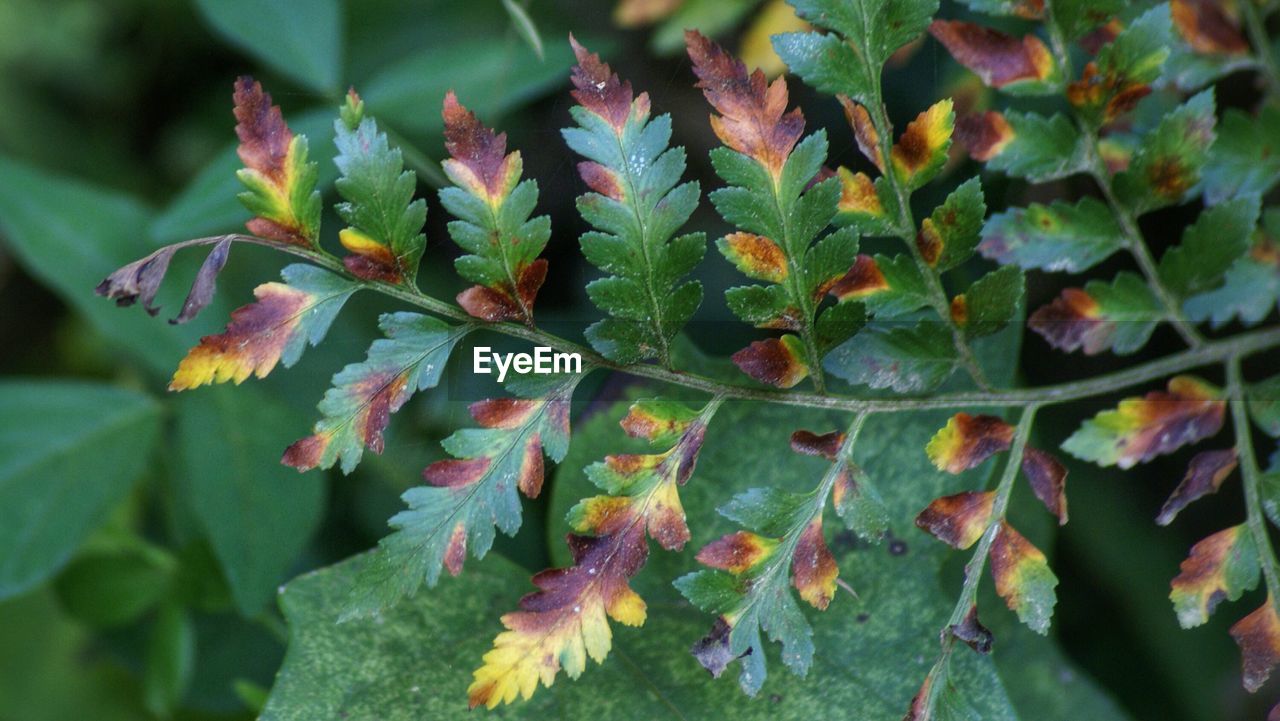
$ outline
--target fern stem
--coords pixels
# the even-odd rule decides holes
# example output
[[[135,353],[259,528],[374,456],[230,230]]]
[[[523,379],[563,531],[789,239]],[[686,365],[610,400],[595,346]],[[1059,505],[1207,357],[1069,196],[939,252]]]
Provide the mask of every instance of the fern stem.
[[[879,140],[884,175],[894,190],[898,208],[898,232],[925,281],[930,305],[951,331],[953,345],[965,369],[980,390],[989,391],[993,389],[959,326],[951,320],[950,302],[941,281],[940,275],[935,268],[925,261],[916,241],[914,217],[911,211],[909,194],[898,178],[891,161],[893,131],[881,95],[880,77],[876,75],[874,84],[876,101],[868,109]]]
[[[1160,282],[1156,263],[1145,242],[1135,216],[1119,200],[1115,194],[1109,173],[1099,153],[1097,132],[1077,115],[1076,123],[1084,139],[1088,160],[1088,172],[1098,186],[1126,237],[1127,247],[1165,311],[1167,318],[1187,345],[1194,348],[1204,344],[1205,339],[1183,315],[1177,301]],[[1069,83],[1073,71],[1069,47],[1053,14],[1053,1],[1049,0],[1045,9],[1051,47],[1064,83]]]
[[[1115,194],[1111,178],[1098,151],[1098,139],[1095,132],[1080,121],[1079,126],[1085,138],[1089,164],[1088,172],[1095,181],[1126,236],[1126,246],[1165,311],[1165,320],[1171,324],[1187,345],[1193,348],[1202,346],[1206,341],[1193,324],[1184,317],[1177,299],[1172,295],[1160,280],[1157,264],[1146,243],[1133,213],[1123,205]]]
[[[1270,87],[1270,91],[1272,95],[1280,94],[1280,67],[1271,48],[1265,25],[1265,20],[1252,2],[1243,2],[1238,5],[1240,9],[1246,32],[1257,58],[1257,69]]]
[[[978,589],[991,547],[1003,521],[1039,405],[1030,404],[1022,411],[1001,477],[995,490],[995,498],[989,523],[964,569],[964,581],[958,600],[941,634],[941,651],[927,678],[937,681],[940,677],[944,679],[957,637],[949,629],[964,622],[970,611],[976,604]],[[914,717],[924,721],[932,719],[938,697],[946,686],[931,682],[924,701],[923,712]]]
[[[1227,390],[1236,440],[1236,449],[1244,490],[1246,513],[1246,523],[1258,552],[1269,597],[1274,603],[1280,603],[1280,573],[1275,553],[1267,529],[1267,522],[1261,504],[1261,479],[1252,442],[1252,427],[1248,414],[1245,397],[1246,389],[1241,368],[1240,358],[1236,356],[1227,361],[1228,384]]]
[[[542,330],[511,322],[481,324],[481,328],[552,348],[559,352],[579,353],[586,364],[734,400],[752,400],[799,407],[873,413],[978,407],[1023,407],[1052,405],[1111,393],[1189,370],[1280,347],[1280,327],[1246,332],[1204,344],[1122,370],[1084,380],[1031,388],[962,392],[923,397],[870,398],[802,393],[725,383],[703,375],[647,364],[625,365],[611,362],[591,349]],[[233,234],[188,240],[174,245],[180,248],[213,244],[226,239],[259,245],[296,256],[356,282],[361,288],[389,296],[438,316],[461,323],[476,323],[475,319],[454,304],[426,295],[417,289],[376,281],[365,281],[350,275],[340,260],[327,253],[244,234]]]

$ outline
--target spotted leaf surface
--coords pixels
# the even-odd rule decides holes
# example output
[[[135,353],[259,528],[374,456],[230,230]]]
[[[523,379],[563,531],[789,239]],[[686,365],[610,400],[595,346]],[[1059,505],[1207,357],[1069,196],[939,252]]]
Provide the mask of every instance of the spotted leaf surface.
[[[1180,566],[1181,573],[1173,579],[1170,597],[1182,628],[1191,628],[1206,623],[1218,604],[1223,600],[1238,600],[1244,592],[1257,586],[1261,569],[1257,549],[1246,526],[1240,524],[1207,537],[1193,546],[1188,557]]]
[[[239,140],[238,155],[245,166],[236,173],[247,190],[239,195],[241,202],[256,216],[245,225],[255,235],[288,244],[312,247],[317,245],[321,211],[321,198],[317,188],[317,165],[308,160],[307,137],[294,134],[287,125],[278,106],[272,104],[271,96],[252,77],[244,76],[235,81],[234,112],[237,121],[236,130]]]
[[[282,271],[283,283],[273,282],[260,285],[253,292],[258,301],[235,310],[224,333],[203,337],[180,363],[169,384],[171,390],[189,390],[203,385],[230,381],[239,384],[252,375],[262,379],[279,364],[290,367],[297,362],[307,345],[316,345],[322,340],[341,308],[358,287],[353,283],[314,266],[290,265]]]
[[[1130,24],[1112,41],[1099,50],[1094,59],[1086,64],[1080,78],[1067,87],[1067,98],[1080,114],[1096,125],[1110,123],[1132,110],[1139,100],[1152,92],[1151,84],[1158,78],[1163,64],[1168,55],[1171,42],[1171,26],[1168,8],[1161,5],[1145,13]]]
[[[591,191],[578,199],[578,209],[595,230],[582,235],[581,246],[586,259],[610,276],[592,281],[586,288],[593,302],[611,317],[591,325],[586,335],[597,350],[614,361],[629,363],[652,358],[669,365],[671,343],[702,302],[701,283],[682,280],[704,257],[706,241],[702,233],[676,235],[699,204],[700,192],[697,182],[680,182],[686,166],[684,148],[670,147],[671,119],[667,114],[652,118],[648,93],[635,94],[630,83],[619,78],[600,58],[573,41],[577,62],[572,77],[577,105],[570,112],[578,126],[561,131],[568,146],[586,160],[578,164],[579,173]],[[743,238],[739,245],[744,260],[768,255],[768,239]]]
[[[1200,379],[1190,376],[1178,376],[1169,380],[1167,391],[1153,391],[1140,398],[1129,398],[1122,401],[1116,409],[1102,412],[1086,422],[1062,444],[1063,449],[1080,459],[1094,462],[1105,467],[1115,465],[1125,469],[1216,434],[1222,426],[1226,402],[1222,398],[1220,390]]]
[[[1048,205],[1034,203],[1025,208],[1014,208],[992,216],[983,227],[979,250],[984,257],[1005,264],[1014,264],[1023,268],[1078,273],[1093,267],[1123,247],[1124,235],[1109,208],[1101,201],[1087,196],[1074,204],[1058,201]]]
[[[411,488],[401,496],[409,508],[390,518],[393,533],[379,541],[379,550],[363,573],[346,615],[352,617],[372,614],[417,591],[423,582],[434,587],[443,566],[454,576],[460,573],[468,552],[481,559],[493,544],[496,528],[511,536],[521,527],[520,491],[532,499],[541,493],[545,455],[556,462],[567,452],[569,437],[569,403],[581,375],[554,379],[534,397],[483,400],[472,404],[469,411],[480,427],[458,430],[442,443],[453,458],[433,463],[422,472],[427,485]]]
[[[532,578],[539,590],[522,598],[519,610],[501,617],[506,630],[498,635],[468,690],[471,707],[485,705],[490,708],[532,695],[539,685],[550,686],[561,671],[575,679],[585,670],[587,657],[602,663],[612,647],[609,619],[628,625],[641,626],[646,618],[646,604],[628,583],[646,562],[649,550],[646,534],[668,550],[681,550],[690,537],[677,489],[692,475],[713,406],[690,422],[687,409],[659,408],[651,403],[633,408],[629,420],[639,416],[684,426],[672,448],[657,454],[613,455],[587,468],[588,477],[606,494],[583,500],[569,511],[568,520],[575,533],[567,537],[574,564],[570,567],[543,571]]]
[[[1093,355],[1109,350],[1121,355],[1135,352],[1144,346],[1163,314],[1157,298],[1142,278],[1130,272],[1122,272],[1110,283],[1098,280],[1091,281],[1082,288],[1066,288],[1052,302],[1034,311],[1028,319],[1029,326],[1054,347],[1067,352],[1082,351],[1087,355]]]
[[[967,338],[976,338],[993,334],[1007,326],[1017,315],[1025,290],[1025,278],[1020,268],[1006,266],[986,274],[973,283],[965,292],[954,297],[951,303],[951,319],[963,332]]]
[[[535,180],[521,181],[523,165],[519,151],[507,152],[505,133],[495,133],[459,102],[453,92],[445,96],[443,111],[446,147],[451,157],[443,162],[444,171],[455,186],[439,191],[442,204],[457,219],[449,224],[449,232],[455,243],[467,253],[454,262],[459,275],[476,284],[458,295],[458,303],[472,316],[491,322],[513,320],[533,325],[533,305],[547,274],[547,261],[538,257],[550,237],[550,219],[545,216],[530,218],[539,197]]]
[[[426,219],[426,200],[414,198],[417,181],[414,171],[405,170],[401,150],[390,147],[386,134],[380,130],[375,120],[364,115],[363,102],[351,91],[339,120],[335,121],[335,142],[338,152],[335,162],[341,174],[335,185],[343,200],[335,209],[347,225],[339,234],[339,241],[349,253],[343,263],[352,274],[365,279],[411,284],[415,277],[425,244],[425,237],[421,231]]]
[[[1115,187],[1119,198],[1139,213],[1182,202],[1196,187],[1215,135],[1214,93],[1210,90],[1196,95],[1167,115],[1143,140],[1127,169],[1115,176]]]
[[[469,329],[465,326],[451,326],[439,320],[415,313],[401,312],[382,315],[378,322],[386,338],[373,341],[365,361],[348,365],[333,377],[333,386],[318,406],[323,417],[316,424],[312,435],[296,442],[285,451],[283,462],[303,471],[313,468],[329,468],[340,461],[344,473],[350,473],[359,462],[365,448],[382,453],[383,435],[391,413],[397,412],[415,392],[436,386],[455,344]]]

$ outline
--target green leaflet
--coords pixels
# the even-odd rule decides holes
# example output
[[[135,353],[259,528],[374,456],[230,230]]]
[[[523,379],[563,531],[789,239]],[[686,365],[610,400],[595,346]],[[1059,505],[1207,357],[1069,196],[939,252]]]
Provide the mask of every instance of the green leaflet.
[[[581,375],[556,378],[540,387],[523,388],[531,398],[484,400],[471,405],[471,414],[482,427],[458,430],[442,443],[454,459],[435,462],[422,472],[428,485],[411,488],[401,496],[409,507],[388,521],[396,531],[379,541],[379,549],[365,569],[344,613],[345,619],[373,614],[416,592],[423,582],[434,587],[444,566],[454,576],[460,573],[468,551],[476,558],[483,558],[494,541],[495,527],[512,536],[522,523],[518,491],[532,498],[539,494],[543,479],[543,454],[555,461],[563,459],[569,444],[569,402]]]
[[[1025,279],[1021,269],[1011,266],[1004,266],[982,277],[973,283],[963,295],[963,320],[960,324],[967,338],[974,338],[992,334],[1000,330],[1016,317],[1025,289]],[[957,305],[953,302],[953,317]]]
[[[1263,215],[1263,229],[1255,233],[1249,252],[1234,262],[1226,272],[1222,286],[1187,298],[1183,304],[1183,310],[1190,320],[1197,322],[1210,321],[1213,327],[1217,328],[1238,317],[1244,325],[1255,325],[1263,320],[1280,301],[1280,256],[1274,239],[1280,231],[1280,210],[1268,209]]]
[[[900,321],[892,324],[870,324],[846,343],[830,353],[825,362],[825,368],[832,373],[851,382],[864,384],[874,388],[889,388],[900,393],[926,391],[937,387],[952,374],[958,361],[948,325],[937,320],[924,320],[911,327]]]
[[[1250,414],[1254,422],[1265,432],[1273,437],[1280,437],[1280,375],[1249,385],[1246,396]]]
[[[313,434],[289,447],[285,453],[284,462],[301,470],[331,467],[340,460],[343,472],[349,474],[359,463],[366,445],[379,454],[382,450],[384,430],[391,414],[400,409],[416,391],[429,389],[437,385],[453,348],[457,341],[470,330],[470,326],[451,326],[435,318],[408,312],[382,314],[379,325],[386,337],[372,342],[365,361],[348,365],[336,374],[319,407],[323,417],[315,425]]]
[[[1259,197],[1251,195],[1213,206],[1203,211],[1197,220],[1184,231],[1181,244],[1170,249],[1161,257],[1158,269],[1160,280],[1166,288],[1179,297],[1185,297],[1214,288],[1219,284],[1223,276],[1249,249],[1260,208]]]
[[[0,474],[0,599],[17,595],[37,585],[65,564],[79,545],[123,497],[146,467],[159,430],[160,408],[151,398],[130,391],[89,383],[58,383],[8,380],[0,384],[0,457],[4,458]]]
[[[977,178],[971,178],[949,194],[943,204],[935,208],[930,217],[923,222],[917,245],[926,262],[940,273],[955,268],[970,258],[978,244],[980,232],[986,212],[986,206],[980,182]]]
[[[1085,66],[1080,80],[1067,87],[1067,98],[1085,120],[1095,127],[1110,123],[1130,111],[1139,99],[1150,93],[1152,83],[1158,78],[1172,40],[1172,26],[1167,5],[1160,5],[1146,12],[1131,23],[1112,41],[1099,50],[1094,60]]]
[[[1128,271],[1119,273],[1111,283],[1100,280],[1089,281],[1082,289],[1066,288],[1057,299],[1033,313],[1029,319],[1030,328],[1039,333],[1054,347],[1069,352],[1080,350],[1089,355],[1108,350],[1121,355],[1135,352],[1144,346],[1163,315],[1163,310],[1158,300],[1144,279]]]
[[[1062,114],[1047,116],[1027,112],[1009,111],[1003,116],[1014,134],[1006,147],[987,162],[987,167],[1014,177],[1023,178],[1032,182],[1041,183],[1070,176],[1084,171],[1088,165],[1084,139],[1071,120]]]
[[[1128,169],[1115,175],[1114,182],[1117,196],[1138,214],[1183,201],[1195,189],[1215,136],[1214,94],[1211,89],[1194,96],[1165,117],[1143,140]]]
[[[924,32],[938,7],[937,0],[796,0],[791,3],[800,17],[819,27],[839,34],[843,38],[815,33],[791,33],[775,36],[774,47],[790,69],[807,83],[824,92],[844,94],[865,105],[879,102],[879,77],[882,68],[892,53]]]
[[[334,161],[341,174],[334,184],[343,201],[334,207],[348,227],[339,234],[343,245],[354,254],[346,259],[347,268],[361,277],[382,277],[409,284],[413,283],[425,245],[425,235],[421,232],[426,219],[427,209],[424,199],[413,199],[418,179],[412,170],[405,170],[400,148],[390,148],[386,135],[372,117],[362,117],[363,104],[351,94],[348,103],[358,103],[358,109],[351,114],[345,110],[342,118],[334,122],[337,155]]]
[[[983,256],[1001,263],[1017,265],[1022,268],[1077,273],[1089,269],[1123,247],[1124,236],[1111,211],[1101,200],[1086,196],[1073,205],[1058,200],[1047,206],[1034,203],[1025,208],[1014,208],[990,217],[984,226],[979,250]]]
[[[1240,195],[1265,194],[1280,180],[1280,108],[1265,104],[1254,118],[1235,108],[1226,110],[1217,129],[1217,139],[1203,169],[1202,178],[1206,203],[1212,205]]]
[[[861,326],[861,319],[847,310],[816,312],[817,303],[856,260],[859,241],[851,228],[838,229],[814,242],[835,216],[840,194],[839,180],[831,178],[805,189],[808,180],[816,176],[828,152],[825,131],[818,131],[800,141],[783,164],[776,185],[757,161],[730,148],[716,148],[711,155],[716,173],[730,185],[709,195],[718,212],[728,222],[744,230],[721,238],[716,246],[729,261],[750,277],[772,281],[774,285],[733,288],[726,291],[726,301],[738,317],[759,327],[795,330],[808,337],[816,334],[815,323],[824,324],[823,351],[848,337]],[[805,349],[805,364],[811,368],[820,361]]]
[[[616,362],[631,363],[651,358],[670,366],[670,344],[701,304],[702,288],[698,281],[680,281],[704,258],[706,237],[699,232],[672,238],[697,207],[701,193],[696,182],[679,183],[686,167],[683,147],[670,148],[671,122],[668,114],[650,119],[648,94],[633,98],[630,84],[622,82],[598,57],[575,45],[579,63],[574,74],[578,104],[570,111],[578,127],[561,130],[568,147],[589,160],[578,167],[592,191],[577,199],[581,214],[596,230],[582,235],[581,246],[586,259],[611,276],[593,281],[586,287],[593,302],[612,317],[593,324],[586,333],[594,348]]]

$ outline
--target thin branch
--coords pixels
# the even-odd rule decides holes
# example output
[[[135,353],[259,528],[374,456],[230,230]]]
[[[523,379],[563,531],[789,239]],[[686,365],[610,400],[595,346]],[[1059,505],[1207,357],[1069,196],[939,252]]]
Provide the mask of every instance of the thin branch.
[[[1258,468],[1252,441],[1252,428],[1246,405],[1245,390],[1240,359],[1234,356],[1227,362],[1228,384],[1227,390],[1236,440],[1236,448],[1244,493],[1247,519],[1246,523],[1258,552],[1269,597],[1273,602],[1280,603],[1280,573],[1276,556],[1269,537],[1266,520],[1261,505],[1261,474]]]
[[[881,96],[880,79],[876,76],[874,86],[877,100],[868,110],[879,138],[884,177],[888,180],[896,195],[899,212],[898,225],[898,234],[907,247],[926,284],[929,303],[939,317],[941,322],[946,323],[951,333],[953,345],[963,366],[980,390],[989,391],[993,388],[986,376],[958,325],[950,320],[950,303],[937,270],[926,262],[916,242],[914,217],[911,212],[909,194],[899,180],[891,162],[893,131]]]
[[[1280,66],[1271,47],[1265,26],[1265,19],[1259,12],[1258,8],[1251,2],[1243,2],[1238,5],[1240,9],[1245,28],[1257,60],[1257,69],[1270,87],[1270,94],[1280,94]]]
[[[1033,404],[1027,406],[1021,414],[999,483],[996,488],[990,521],[964,570],[964,582],[957,602],[948,621],[941,634],[941,651],[928,675],[935,680],[945,675],[957,637],[948,630],[952,627],[963,623],[976,602],[978,589],[988,557],[989,552],[1005,516],[1037,410],[1040,406]],[[930,683],[919,719],[931,719],[939,694],[945,689],[942,684]]]
[[[1280,327],[1245,332],[1112,373],[1081,381],[1031,388],[953,393],[924,397],[873,398],[826,395],[741,386],[694,373],[668,369],[652,364],[622,365],[610,361],[589,348],[547,332],[512,322],[482,324],[481,328],[568,353],[580,353],[583,363],[735,400],[756,400],[784,405],[855,412],[897,412],[968,407],[1009,407],[1044,406],[1108,394],[1198,367],[1211,365],[1280,346]],[[181,247],[214,244],[226,238],[256,244],[294,255],[356,282],[361,288],[387,295],[441,317],[464,323],[475,323],[475,319],[455,305],[424,294],[416,288],[353,278],[340,260],[327,253],[247,235],[237,234],[195,239],[176,244]]]

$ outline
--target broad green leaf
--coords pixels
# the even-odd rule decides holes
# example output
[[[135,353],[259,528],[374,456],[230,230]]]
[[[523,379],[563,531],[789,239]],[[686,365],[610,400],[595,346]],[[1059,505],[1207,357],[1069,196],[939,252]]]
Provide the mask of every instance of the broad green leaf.
[[[49,589],[39,589],[0,603],[0,636],[5,640],[0,646],[0,695],[8,709],[20,709],[22,721],[61,721],[92,718],[96,721],[154,721],[155,716],[144,707],[137,689],[137,677],[113,658],[105,654],[86,653],[87,649],[100,647],[103,638],[65,614],[54,594]]]
[[[1165,117],[1156,128],[1145,136],[1129,167],[1114,177],[1116,191],[1120,198],[1138,214],[1181,202],[1197,187],[1201,171],[1209,155],[1208,151],[1215,138],[1214,94],[1211,89],[1194,96]]]
[[[994,334],[1016,318],[1025,289],[1025,280],[1022,270],[1013,266],[1005,266],[983,276],[972,284],[963,295],[963,321],[961,325],[966,336],[972,338]],[[953,320],[960,320],[955,318],[957,302],[952,301]]]
[[[58,598],[67,612],[77,620],[95,627],[108,628],[130,623],[154,607],[168,591],[175,576],[175,559],[160,549],[139,543],[139,547],[87,552],[76,558],[59,574],[54,583]]]
[[[243,614],[253,616],[264,608],[320,521],[325,497],[325,478],[320,474],[301,474],[274,462],[306,421],[294,412],[286,410],[250,387],[231,388],[219,387],[185,394],[177,401],[177,444],[179,467],[174,479],[181,502],[193,513],[212,546],[228,580],[236,605]]]
[[[185,610],[175,604],[166,604],[160,611],[150,630],[150,636],[147,642],[143,680],[143,690],[145,702],[149,710],[161,717],[169,717],[179,705],[191,683],[194,670],[196,650],[195,632],[191,618]]]
[[[95,384],[10,379],[0,384],[0,496],[0,598],[16,595],[40,583],[67,562],[78,545],[105,519],[109,510],[123,499],[132,484],[145,469],[158,434],[160,410],[158,403],[138,393]]]
[[[922,224],[916,243],[925,261],[938,272],[944,272],[958,266],[970,258],[977,246],[986,210],[986,206],[980,182],[977,178],[972,178],[961,185],[946,198]]]
[[[1254,118],[1235,108],[1226,111],[1217,130],[1217,137],[1202,173],[1202,179],[1206,203],[1212,205],[1240,195],[1265,194],[1280,181],[1280,108],[1265,104]]]
[[[871,324],[827,356],[824,366],[830,372],[853,383],[860,383],[875,388],[889,388],[900,393],[932,390],[947,379],[955,369],[958,361],[948,324],[935,320],[924,320],[913,326],[904,321],[887,324]]]
[[[1014,208],[990,217],[983,228],[982,239],[979,249],[983,256],[1004,264],[1013,264],[1023,268],[1076,273],[1089,269],[1122,248],[1126,240],[1111,211],[1103,202],[1091,197],[1085,197],[1073,205],[1060,200],[1046,206],[1035,202],[1025,208]]]
[[[1170,249],[1161,257],[1158,268],[1160,279],[1166,288],[1176,295],[1183,298],[1209,290],[1220,284],[1223,275],[1248,251],[1259,214],[1259,197],[1247,196],[1209,207],[1184,231],[1181,244]]]
[[[669,581],[694,567],[692,557],[657,551],[634,582],[650,602],[648,621],[642,629],[619,628],[614,635],[615,654],[576,681],[561,681],[527,701],[490,712],[501,718],[621,719],[639,716],[762,719],[824,717],[832,707],[857,708],[859,720],[900,720],[937,651],[937,636],[951,603],[938,590],[938,570],[948,554],[910,529],[912,515],[933,495],[957,488],[955,479],[932,470],[919,450],[942,418],[934,414],[904,424],[898,419],[868,429],[865,450],[854,455],[879,480],[901,545],[854,549],[847,544],[833,543],[843,576],[857,589],[858,597],[840,592],[825,613],[813,614],[815,662],[806,680],[783,673],[770,675],[759,700],[749,700],[729,679],[712,680],[686,650],[706,630],[711,619],[679,600]],[[367,559],[359,558],[296,580],[280,598],[291,629],[291,649],[262,718],[269,720],[328,718],[343,714],[393,721],[464,714],[469,676],[499,625],[496,618],[524,592],[526,572],[494,557],[458,579],[388,610],[378,619],[333,623]],[[784,479],[787,490],[801,490],[821,474],[822,462],[785,453],[787,426],[825,426],[837,418],[743,403],[725,407],[709,432],[697,472],[682,491],[696,546],[732,529],[731,521],[716,516],[713,507],[761,477]],[[1021,717],[1055,721],[1071,715],[1035,715],[1041,704],[1061,697],[1108,709],[1098,719],[1123,718],[1077,673],[1069,672],[1059,659],[1036,656],[1003,681],[985,656],[957,654],[953,680],[985,720],[1008,721]],[[567,458],[558,483],[555,516],[594,489],[580,471],[605,443],[617,443],[621,407],[590,422],[590,442]],[[1004,690],[1034,671],[1041,679],[1025,690],[1026,708],[1015,710]],[[1010,629],[1008,639],[1029,632]]]
[[[338,0],[196,0],[196,4],[208,23],[229,41],[284,74],[316,91],[333,92],[339,89],[344,51],[343,10]]]
[[[122,310],[94,295],[94,287],[112,271],[155,250],[144,238],[151,214],[135,199],[42,171],[0,157],[0,238],[29,273],[89,320],[98,331],[127,353],[144,361],[150,370],[167,375],[172,369],[173,361],[198,340],[201,331],[192,324],[177,329],[157,321],[138,309]],[[215,298],[214,303],[225,315],[226,307]]]

